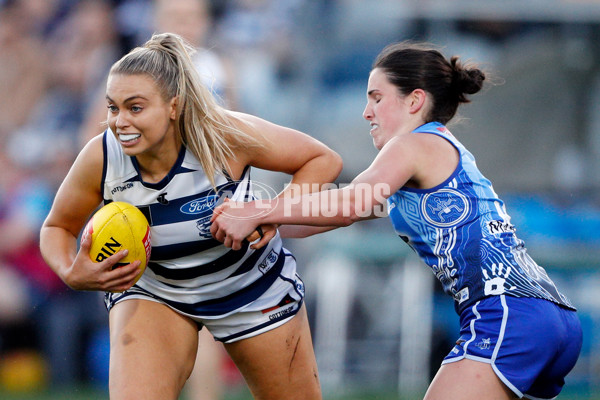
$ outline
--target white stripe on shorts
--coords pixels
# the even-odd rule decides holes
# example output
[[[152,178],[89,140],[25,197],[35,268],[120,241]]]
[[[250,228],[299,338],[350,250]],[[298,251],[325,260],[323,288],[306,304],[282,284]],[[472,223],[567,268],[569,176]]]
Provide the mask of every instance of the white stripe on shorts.
[[[470,321],[471,339],[465,342],[463,346],[463,351],[466,356],[467,354],[467,349],[469,344],[473,342],[476,338],[475,327],[475,322],[481,318],[481,316],[477,309],[478,304],[479,305],[480,301],[478,301],[473,305],[472,310],[473,312],[476,316],[476,318]]]
[[[492,355],[492,361],[491,365],[494,371],[500,380],[516,394],[520,397],[519,398],[523,397],[523,393],[512,384],[502,373],[496,366],[495,363],[496,358],[501,346],[502,342],[504,338],[507,321],[509,312],[507,304],[505,295],[499,295],[503,309],[503,314],[500,332],[499,333],[497,342]]]

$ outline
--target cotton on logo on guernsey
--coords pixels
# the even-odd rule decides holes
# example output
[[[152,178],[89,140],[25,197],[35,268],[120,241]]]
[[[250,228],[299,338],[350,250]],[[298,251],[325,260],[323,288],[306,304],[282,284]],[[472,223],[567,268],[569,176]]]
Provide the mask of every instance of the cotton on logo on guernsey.
[[[133,187],[134,186],[133,183],[129,182],[121,186],[117,186],[111,190],[111,194],[114,195],[115,193],[124,191]]]

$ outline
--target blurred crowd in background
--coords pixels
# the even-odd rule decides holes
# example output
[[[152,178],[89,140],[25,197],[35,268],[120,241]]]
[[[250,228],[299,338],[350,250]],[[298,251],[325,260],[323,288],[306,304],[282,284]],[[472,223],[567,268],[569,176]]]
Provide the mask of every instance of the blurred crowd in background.
[[[543,261],[560,269],[571,262],[593,270],[600,250],[600,83],[600,10],[595,2],[552,1],[553,6],[534,1],[516,2],[457,1],[451,10],[442,2],[331,0],[0,0],[0,379],[4,364],[25,357],[46,367],[37,382],[56,387],[87,383],[106,385],[107,317],[100,294],[70,291],[43,262],[38,251],[39,228],[49,210],[55,192],[79,150],[92,137],[102,132],[106,113],[104,93],[108,68],[123,54],[146,41],[154,31],[177,31],[198,49],[196,62],[207,83],[226,106],[308,132],[341,153],[346,164],[339,182],[344,184],[364,168],[375,152],[368,135],[368,125],[361,119],[367,78],[373,58],[387,43],[407,39],[427,40],[444,47],[442,51],[472,59],[496,74],[490,90],[464,109],[465,121],[455,131],[477,157],[481,168],[507,197],[525,241],[529,235]],[[324,251],[322,240],[289,244],[298,248],[304,269]],[[286,177],[266,176],[260,179],[281,191]],[[375,232],[382,229],[379,222],[355,229]],[[589,370],[600,371],[600,361],[591,359]],[[589,12],[576,12],[584,5]],[[561,261],[552,265],[553,255]]]
[[[55,386],[71,385],[92,378],[104,382],[106,363],[101,352],[105,349],[107,316],[98,293],[75,292],[67,288],[44,263],[37,248],[39,229],[50,207],[56,190],[81,147],[92,137],[103,131],[102,121],[107,117],[104,93],[107,72],[111,65],[131,48],[144,42],[156,31],[176,31],[197,47],[199,69],[214,80],[207,82],[219,97],[234,107],[239,101],[252,102],[251,98],[237,99],[250,91],[265,93],[288,58],[283,54],[292,49],[289,43],[294,13],[302,2],[246,1],[211,2],[202,0],[182,1],[96,0],[7,0],[0,2],[0,165],[1,172],[0,193],[0,359],[10,362],[12,353],[23,358],[23,349],[35,351],[49,367],[48,383]],[[246,67],[264,70],[246,82],[255,86],[238,91],[235,83],[226,81],[232,74],[233,65],[237,65],[236,78],[243,82]],[[226,55],[212,48],[227,49]],[[235,63],[238,57],[248,61]]]

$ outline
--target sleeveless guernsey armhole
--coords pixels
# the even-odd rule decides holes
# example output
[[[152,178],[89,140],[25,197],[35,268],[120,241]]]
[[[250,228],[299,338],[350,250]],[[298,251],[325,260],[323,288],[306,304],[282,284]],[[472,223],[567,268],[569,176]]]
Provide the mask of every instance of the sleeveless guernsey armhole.
[[[423,189],[404,187],[400,189],[408,192],[421,193],[434,192],[444,187],[455,178],[459,173],[462,165],[463,159],[463,155],[459,146],[452,140],[441,132],[431,129],[429,127],[430,125],[443,127],[444,126],[437,123],[429,123],[419,127],[415,129],[412,133],[416,133],[431,134],[440,137],[452,145],[457,152],[459,157],[458,162],[455,168],[452,173],[449,177],[439,184],[431,188]],[[418,130],[427,126],[429,129]]]
[[[108,159],[107,142],[107,136],[109,133],[108,129],[104,132],[102,140],[103,162],[103,168],[100,189],[102,198],[104,199],[105,198],[104,193],[104,187],[107,174]]]
[[[249,170],[250,172],[250,165],[246,165],[243,170],[239,179],[238,180],[243,180],[246,176],[247,172],[248,173],[248,177],[246,178],[250,179]],[[236,181],[236,180],[234,180],[226,169],[224,169],[220,171],[226,179],[231,183]]]

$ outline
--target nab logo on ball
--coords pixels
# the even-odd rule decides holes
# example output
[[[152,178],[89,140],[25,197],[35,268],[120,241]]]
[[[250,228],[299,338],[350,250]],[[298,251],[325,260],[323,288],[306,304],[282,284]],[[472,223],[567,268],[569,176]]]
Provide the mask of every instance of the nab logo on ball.
[[[88,223],[84,231],[84,237],[91,235],[92,241],[90,251],[90,258],[96,262],[102,262],[117,252],[125,249],[129,251],[128,255],[120,260],[116,267],[128,264],[137,260],[141,261],[136,281],[141,277],[150,258],[151,248],[151,231],[148,222],[143,214],[137,207],[125,202],[112,202],[103,207],[95,213]]]
[[[118,242],[115,238],[111,237],[109,242],[106,242],[102,248],[100,249],[100,253],[96,254],[95,261],[100,262],[106,259],[110,256],[114,254],[122,248],[122,244]]]

